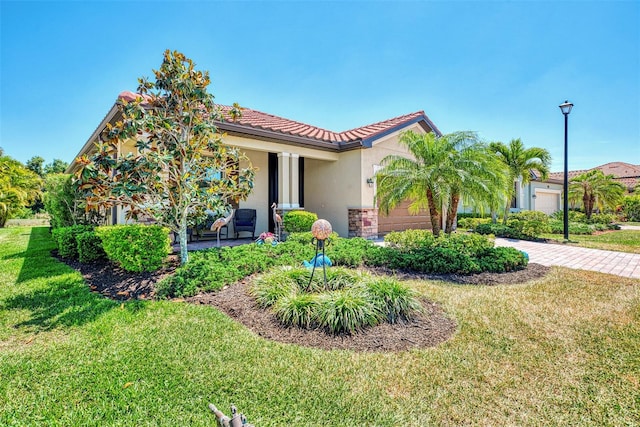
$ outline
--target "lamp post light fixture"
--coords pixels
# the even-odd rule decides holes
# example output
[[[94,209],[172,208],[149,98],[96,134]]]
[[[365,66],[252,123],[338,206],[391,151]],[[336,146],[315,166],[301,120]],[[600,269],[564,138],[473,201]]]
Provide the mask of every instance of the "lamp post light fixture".
[[[568,240],[568,233],[569,228],[568,225],[568,115],[570,114],[573,104],[566,100],[564,103],[559,106],[564,117],[564,174],[563,189],[564,193],[563,206],[563,215],[564,237],[565,241]]]

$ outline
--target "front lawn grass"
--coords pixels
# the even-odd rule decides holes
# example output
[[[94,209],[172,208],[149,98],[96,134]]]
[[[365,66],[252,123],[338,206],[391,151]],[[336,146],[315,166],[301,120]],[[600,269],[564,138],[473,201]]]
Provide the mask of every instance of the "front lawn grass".
[[[452,339],[434,348],[389,354],[325,351],[275,343],[262,339],[212,307],[167,301],[132,301],[121,304],[90,293],[79,274],[48,256],[52,245],[46,228],[13,228],[0,230],[0,425],[129,426],[212,426],[216,421],[207,408],[208,401],[227,411],[232,402],[257,426],[394,425],[637,425],[640,421],[640,295],[638,281],[591,272],[554,268],[546,278],[529,284],[488,287],[455,285],[441,282],[417,281],[409,283],[418,293],[441,304],[458,323],[458,331]]]
[[[640,253],[640,231],[636,230],[617,230],[591,235],[583,235],[569,234],[570,244],[574,244],[582,247],[607,250],[632,253]],[[544,234],[539,237],[561,241],[563,241],[563,236],[556,234]]]

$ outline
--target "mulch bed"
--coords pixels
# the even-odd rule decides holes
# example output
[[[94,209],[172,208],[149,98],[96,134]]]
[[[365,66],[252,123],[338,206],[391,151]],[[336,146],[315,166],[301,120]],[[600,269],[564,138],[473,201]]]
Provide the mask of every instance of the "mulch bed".
[[[252,278],[248,277],[241,281],[216,292],[202,293],[184,300],[190,303],[212,305],[247,327],[259,336],[275,341],[330,350],[338,349],[375,352],[403,351],[413,348],[422,348],[434,346],[450,338],[456,330],[456,323],[446,315],[438,304],[422,299],[424,311],[409,322],[396,324],[382,324],[351,335],[347,334],[332,335],[320,330],[310,330],[282,326],[270,311],[259,308],[248,292],[248,287]],[[167,266],[157,272],[129,273],[108,262],[85,264],[64,259],[59,259],[81,273],[92,290],[114,300],[149,299],[154,298],[154,287],[156,282],[173,273],[178,265],[178,259],[173,255]],[[525,270],[498,274],[492,273],[484,273],[464,276],[460,275],[431,275],[375,269],[370,270],[376,274],[390,274],[401,280],[423,279],[440,280],[461,284],[478,285],[489,285],[522,283],[540,278],[548,272],[549,268],[531,262]]]

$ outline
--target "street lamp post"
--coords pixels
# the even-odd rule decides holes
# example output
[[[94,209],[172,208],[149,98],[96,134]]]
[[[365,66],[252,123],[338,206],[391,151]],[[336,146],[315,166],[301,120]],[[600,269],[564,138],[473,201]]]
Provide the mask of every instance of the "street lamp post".
[[[564,237],[565,241],[568,240],[569,231],[568,222],[568,116],[571,111],[573,104],[567,101],[559,106],[564,117],[564,176],[563,189],[564,193],[563,208],[563,215]]]

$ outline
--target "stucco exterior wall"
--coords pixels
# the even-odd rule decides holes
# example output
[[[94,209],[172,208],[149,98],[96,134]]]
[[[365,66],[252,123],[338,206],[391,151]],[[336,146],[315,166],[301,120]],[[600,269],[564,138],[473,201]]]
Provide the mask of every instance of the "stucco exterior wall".
[[[253,167],[257,168],[255,175],[253,190],[245,201],[239,203],[240,208],[256,209],[257,218],[256,225],[256,236],[262,232],[268,230],[268,216],[270,212],[268,204],[268,153],[264,152],[248,150],[243,150],[246,155],[250,160]],[[239,168],[247,168],[247,161],[242,161]],[[233,233],[232,227],[230,227],[230,233]]]
[[[366,186],[362,180],[361,161],[361,154],[364,150],[355,150],[341,153],[337,161],[323,161],[315,159],[305,159],[305,210],[317,213],[318,217],[328,220],[332,224],[333,230],[343,237],[347,237],[349,232],[348,225],[348,208],[353,207],[362,207],[362,185]]]

